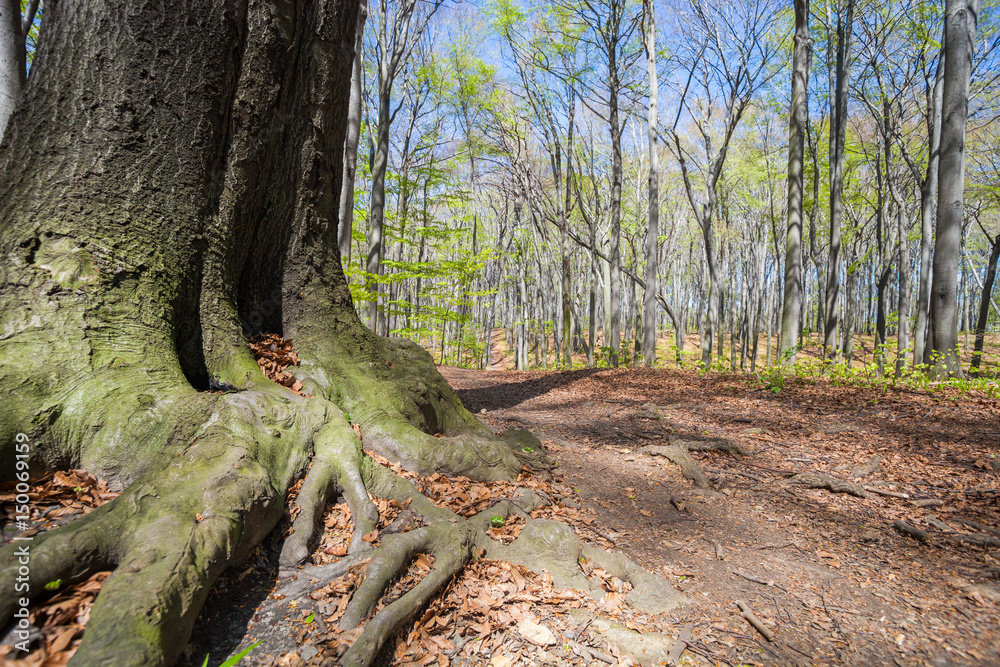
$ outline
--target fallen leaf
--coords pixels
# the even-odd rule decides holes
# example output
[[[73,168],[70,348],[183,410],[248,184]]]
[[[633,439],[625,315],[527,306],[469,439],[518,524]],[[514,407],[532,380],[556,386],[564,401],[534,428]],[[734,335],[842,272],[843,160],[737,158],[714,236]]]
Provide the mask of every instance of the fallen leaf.
[[[821,559],[825,559],[827,565],[836,568],[840,568],[841,564],[839,557],[835,554],[821,550],[817,550],[816,555]]]
[[[528,619],[523,619],[517,623],[518,633],[526,640],[538,646],[549,646],[556,643],[556,639],[552,632],[547,628]]]

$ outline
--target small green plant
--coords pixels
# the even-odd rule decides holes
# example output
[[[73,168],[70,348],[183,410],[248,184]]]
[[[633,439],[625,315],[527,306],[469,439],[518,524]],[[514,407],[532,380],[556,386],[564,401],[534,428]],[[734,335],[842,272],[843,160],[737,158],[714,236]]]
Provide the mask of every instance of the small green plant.
[[[252,644],[236,655],[231,657],[222,663],[221,663],[219,667],[234,667],[256,647],[263,643],[263,640],[259,640]],[[209,660],[209,655],[206,655],[205,659],[201,667],[207,667]]]
[[[498,515],[494,515],[496,516],[491,517],[490,522],[491,527],[496,528],[501,528],[505,525],[505,521],[504,517]]]
[[[56,591],[61,587],[62,583],[61,579],[56,579],[58,580],[51,581],[45,584],[44,588],[48,591]]]
[[[522,452],[527,453],[531,453],[533,452],[533,448],[529,446],[527,446],[522,448]]]

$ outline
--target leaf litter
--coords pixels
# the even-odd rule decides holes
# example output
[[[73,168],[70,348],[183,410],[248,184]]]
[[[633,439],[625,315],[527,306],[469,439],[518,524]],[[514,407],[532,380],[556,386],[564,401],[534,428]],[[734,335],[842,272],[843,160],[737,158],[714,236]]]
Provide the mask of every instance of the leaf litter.
[[[33,604],[29,610],[30,652],[21,654],[12,644],[0,644],[0,665],[14,667],[53,667],[66,664],[75,653],[80,643],[92,604],[110,572],[99,572],[72,586],[64,586],[62,581],[49,582],[46,588],[55,592],[49,598]],[[0,485],[0,515],[2,522],[2,544],[16,538],[27,538],[85,515],[121,494],[109,490],[108,483],[82,470],[67,470],[54,472],[29,481],[28,522],[23,530],[18,524],[16,483],[8,482]]]

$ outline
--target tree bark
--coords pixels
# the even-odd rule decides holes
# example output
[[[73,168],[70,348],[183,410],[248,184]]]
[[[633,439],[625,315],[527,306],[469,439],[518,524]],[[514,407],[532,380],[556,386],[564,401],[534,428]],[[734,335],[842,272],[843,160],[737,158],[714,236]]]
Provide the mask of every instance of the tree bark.
[[[350,261],[353,224],[354,194],[357,160],[362,114],[362,71],[364,26],[367,18],[367,0],[362,0],[360,4],[354,57],[352,69],[345,144],[343,173],[339,204],[339,218],[338,243],[342,266],[346,266]]]
[[[612,147],[611,196],[609,208],[610,221],[608,234],[609,248],[609,293],[610,297],[609,330],[605,332],[605,344],[609,349],[609,365],[616,368],[619,364],[621,304],[622,306],[620,258],[620,227],[623,169],[621,139],[622,131],[619,116],[619,96],[620,81],[615,48],[608,49],[609,98],[609,119]]]
[[[1000,234],[995,239],[987,237],[991,244],[991,250],[982,287],[982,293],[975,331],[975,341],[970,370],[970,375],[979,375],[983,351],[985,334],[989,316],[989,311],[993,288],[996,276],[997,263],[1000,258]]]
[[[958,337],[957,286],[964,211],[965,139],[969,87],[976,36],[979,0],[948,0],[945,12],[945,59],[937,211],[937,233],[935,238],[930,307],[930,323],[932,359],[932,374],[936,377],[962,377],[962,371],[957,354]]]
[[[931,251],[933,239],[935,216],[935,206],[938,184],[938,173],[942,116],[943,80],[945,51],[942,49],[933,86],[928,92],[928,161],[925,176],[921,184],[921,225],[920,272],[916,310],[913,363],[915,367],[929,362],[929,349],[926,344],[931,279]]]
[[[648,189],[648,215],[645,245],[645,265],[644,276],[645,286],[642,299],[642,353],[644,366],[651,367],[655,364],[656,354],[658,306],[656,302],[659,237],[659,169],[657,101],[658,95],[658,85],[656,65],[656,36],[655,9],[652,0],[644,0],[644,9],[646,21],[644,28],[644,42],[647,58],[647,71],[649,82],[648,150],[650,159]]]
[[[789,364],[794,362],[801,325],[800,318],[803,282],[802,245],[804,190],[804,166],[805,134],[808,114],[807,97],[809,72],[811,65],[811,39],[809,33],[809,0],[795,0],[795,27],[789,133],[787,230],[786,239],[785,272],[781,338],[782,342],[782,358]]]
[[[850,56],[852,40],[854,0],[847,0],[846,16],[840,12],[838,7],[836,35],[836,60],[834,65],[830,53],[827,60],[830,67],[831,109],[830,156],[830,246],[824,308],[826,319],[824,330],[824,355],[835,358],[838,348],[837,333],[839,310],[838,303],[841,263],[840,257],[841,237],[843,173],[847,118],[847,102],[850,73]],[[833,35],[830,35],[831,49],[834,43]]]

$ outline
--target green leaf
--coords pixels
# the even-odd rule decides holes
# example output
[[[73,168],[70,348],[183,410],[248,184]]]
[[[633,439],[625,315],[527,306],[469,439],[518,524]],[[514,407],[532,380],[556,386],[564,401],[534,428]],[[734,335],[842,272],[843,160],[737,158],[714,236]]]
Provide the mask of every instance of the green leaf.
[[[61,579],[57,579],[57,580],[49,582],[44,586],[45,590],[52,591],[58,590],[60,588],[62,583]]]
[[[306,618],[304,618],[302,622],[306,624],[310,624],[314,621],[315,615],[314,613],[310,613]]]
[[[236,655],[231,657],[221,664],[219,667],[234,667],[256,647],[263,643],[263,640],[259,640],[252,644]],[[206,656],[206,661],[203,667],[207,666],[208,656]]]

